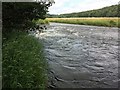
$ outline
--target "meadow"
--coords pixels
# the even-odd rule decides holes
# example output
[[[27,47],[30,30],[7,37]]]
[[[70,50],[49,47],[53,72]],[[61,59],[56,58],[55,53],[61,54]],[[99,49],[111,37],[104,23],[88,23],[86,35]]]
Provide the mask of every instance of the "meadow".
[[[101,17],[99,18],[47,18],[47,20],[51,22],[62,23],[73,24],[86,25],[100,26],[113,27],[120,27],[119,23],[119,19],[117,17],[113,18],[108,18],[110,17],[106,18]]]

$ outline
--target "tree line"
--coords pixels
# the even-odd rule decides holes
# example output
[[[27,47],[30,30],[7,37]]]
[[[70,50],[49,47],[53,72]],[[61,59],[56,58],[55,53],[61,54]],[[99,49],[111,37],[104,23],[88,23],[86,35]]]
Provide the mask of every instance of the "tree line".
[[[116,17],[120,16],[119,13],[119,7],[120,5],[111,5],[113,6],[106,7],[99,9],[95,10],[91,10],[82,12],[71,13],[65,14],[56,15],[52,15],[48,14],[48,17],[52,17],[50,18],[55,17],[57,18],[57,17],[61,18],[65,18],[78,17]]]

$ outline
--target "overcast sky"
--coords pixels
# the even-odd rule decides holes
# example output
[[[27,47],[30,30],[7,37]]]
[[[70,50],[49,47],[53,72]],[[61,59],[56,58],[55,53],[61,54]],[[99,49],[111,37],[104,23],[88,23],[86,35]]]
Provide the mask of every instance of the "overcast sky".
[[[118,3],[120,0],[55,0],[55,4],[52,5],[49,9],[49,13],[52,14],[60,14],[67,13],[78,12],[90,10],[97,9],[104,7],[113,5],[118,4]]]

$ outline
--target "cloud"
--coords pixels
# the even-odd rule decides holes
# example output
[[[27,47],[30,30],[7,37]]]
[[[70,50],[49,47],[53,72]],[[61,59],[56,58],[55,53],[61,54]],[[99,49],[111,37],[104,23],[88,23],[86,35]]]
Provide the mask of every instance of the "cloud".
[[[104,7],[113,5],[118,4],[119,0],[55,0],[55,4],[52,4],[54,5],[50,7],[49,10],[50,12],[48,13],[53,14],[60,14],[67,13],[78,12],[90,10],[102,8]]]

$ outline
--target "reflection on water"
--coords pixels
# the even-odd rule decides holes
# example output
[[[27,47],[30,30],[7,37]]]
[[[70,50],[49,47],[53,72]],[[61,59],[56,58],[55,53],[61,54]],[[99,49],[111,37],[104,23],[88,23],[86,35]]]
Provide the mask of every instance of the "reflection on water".
[[[94,26],[85,26],[66,24],[62,24],[52,23],[49,28],[45,32],[40,35],[40,39],[42,39],[45,47],[45,52],[49,65],[49,87],[66,88],[113,88],[118,87],[118,32],[117,28],[98,27]]]

